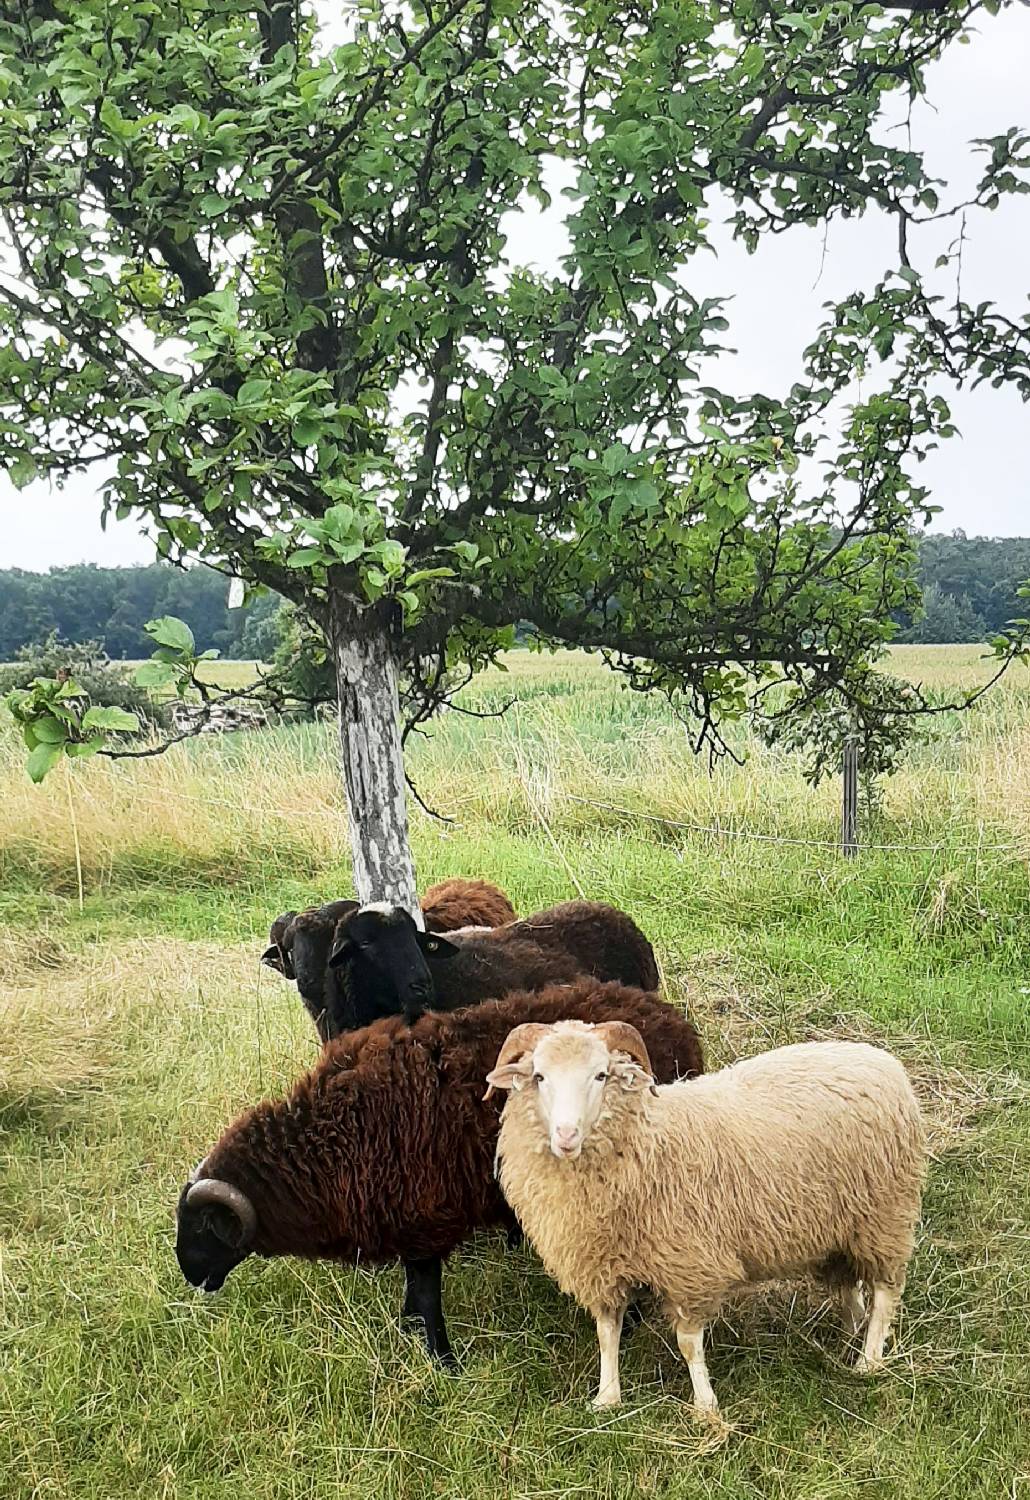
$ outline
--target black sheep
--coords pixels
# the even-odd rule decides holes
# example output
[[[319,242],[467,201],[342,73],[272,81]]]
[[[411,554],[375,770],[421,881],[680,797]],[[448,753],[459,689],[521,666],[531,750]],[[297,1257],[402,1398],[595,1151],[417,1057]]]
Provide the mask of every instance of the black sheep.
[[[657,989],[659,977],[651,944],[628,915],[603,903],[568,902],[498,929],[439,934],[418,932],[410,916],[399,907],[371,906],[340,918],[328,963],[338,982],[325,985],[326,1029],[333,1036],[388,1014],[400,1013],[410,1022],[429,1009],[448,1010],[498,998],[515,990],[537,990],[587,975],[602,980],[617,980],[644,990]]]

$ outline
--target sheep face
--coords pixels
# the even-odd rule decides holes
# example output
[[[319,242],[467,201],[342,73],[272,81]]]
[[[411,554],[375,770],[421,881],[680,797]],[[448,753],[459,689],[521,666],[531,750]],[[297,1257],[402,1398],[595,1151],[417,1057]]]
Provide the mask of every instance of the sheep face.
[[[623,1023],[607,1023],[597,1026],[568,1020],[548,1027],[518,1027],[510,1034],[487,1081],[492,1088],[531,1090],[533,1106],[552,1153],[558,1158],[576,1160],[601,1115],[607,1090],[613,1087],[634,1091],[653,1086],[650,1064],[642,1038],[634,1028]]]
[[[290,925],[297,914],[294,909],[278,916],[271,925],[270,934],[270,944],[261,957],[261,962],[291,980],[296,978],[289,950],[284,941]]]
[[[250,1201],[238,1188],[217,1179],[205,1178],[196,1181],[199,1168],[182,1190],[177,1207],[176,1257],[184,1276],[190,1284],[208,1293],[214,1293],[221,1288],[232,1269],[248,1256],[256,1227],[256,1215]]]
[[[328,967],[337,968],[345,964],[352,964],[355,988],[364,989],[362,970],[392,997],[382,1011],[386,1015],[399,1008],[409,1023],[433,1006],[435,995],[432,978],[423,952],[434,953],[447,944],[445,939],[420,932],[410,914],[401,907],[376,904],[360,908],[337,925]]]

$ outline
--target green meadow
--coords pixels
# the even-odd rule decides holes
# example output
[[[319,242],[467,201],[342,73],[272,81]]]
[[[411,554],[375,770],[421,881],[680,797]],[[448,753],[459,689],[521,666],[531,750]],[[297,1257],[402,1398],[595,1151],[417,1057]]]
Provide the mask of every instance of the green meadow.
[[[727,1500],[1015,1500],[1030,1492],[1030,674],[1017,667],[971,713],[945,716],[864,815],[860,857],[846,862],[838,851],[839,787],[809,788],[798,761],[735,736],[744,764],[696,760],[687,731],[660,702],[631,693],[593,658],[516,653],[465,691],[463,706],[500,718],[447,713],[413,748],[409,768],[423,798],[449,821],[412,812],[420,881],[479,874],[502,884],[521,913],[579,894],[624,906],[656,943],[667,996],[693,1014],[712,1066],[790,1040],[827,1035],[870,1037],[894,1049],[910,1068],[930,1118],[933,1158],[924,1216],[896,1342],[881,1376],[856,1377],[837,1311],[809,1287],[775,1287],[730,1311],[712,1330],[710,1369],[725,1421],[702,1425],[690,1415],[688,1377],[668,1330],[654,1317],[624,1338],[622,1409],[592,1412],[597,1356],[593,1324],[552,1285],[528,1247],[509,1252],[500,1236],[470,1242],[445,1271],[445,1308],[463,1373],[443,1375],[399,1325],[400,1271],[293,1261],[244,1263],[212,1300],[185,1286],[173,1256],[174,1201],[190,1168],[238,1111],[285,1086],[316,1058],[315,1036],[292,988],[257,962],[274,914],[350,891],[333,728],[324,723],[196,740],[153,760],[64,765],[34,789],[10,726],[0,725],[0,1495],[3,1500],[324,1500],[600,1496],[723,1497]],[[966,690],[988,674],[977,647],[898,649],[892,669],[939,690]]]

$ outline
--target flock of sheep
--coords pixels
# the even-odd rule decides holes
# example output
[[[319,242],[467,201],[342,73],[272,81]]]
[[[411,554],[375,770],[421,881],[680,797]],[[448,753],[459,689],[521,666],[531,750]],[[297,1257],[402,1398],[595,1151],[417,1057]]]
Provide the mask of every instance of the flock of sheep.
[[[524,1231],[553,1278],[596,1318],[601,1366],[597,1406],[620,1401],[618,1357],[623,1320],[635,1291],[648,1287],[660,1295],[689,1371],[697,1411],[717,1409],[702,1350],[704,1329],[727,1299],[768,1279],[812,1273],[841,1294],[851,1335],[865,1334],[859,1368],[879,1365],[912,1251],[926,1161],[919,1107],[902,1066],[887,1052],[859,1043],[825,1042],[782,1047],[707,1076],[693,1023],[658,996],[659,976],[651,944],[629,916],[603,903],[568,902],[520,921],[502,891],[484,881],[448,880],[424,893],[424,930],[400,907],[341,900],[275,919],[263,961],[295,984],[324,1044],[320,1060],[283,1100],[260,1103],[232,1124],[191,1174],[178,1202],[176,1252],[187,1281],[212,1293],[249,1253],[404,1263],[404,1316],[421,1326],[430,1353],[453,1366],[441,1296],[442,1260],[477,1229],[504,1226],[513,1244]]]

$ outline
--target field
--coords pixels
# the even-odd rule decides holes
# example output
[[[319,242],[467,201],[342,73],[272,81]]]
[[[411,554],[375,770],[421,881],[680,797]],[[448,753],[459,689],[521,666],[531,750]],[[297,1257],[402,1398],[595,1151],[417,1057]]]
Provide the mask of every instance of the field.
[[[82,764],[31,788],[14,738],[0,727],[0,1489],[3,1500],[240,1500],[492,1500],[496,1497],[722,1497],[726,1500],[1013,1500],[1030,1494],[1030,1001],[1030,678],[1018,668],[968,717],[949,716],[888,785],[855,862],[837,853],[837,787],[808,788],[795,761],[752,745],[744,766],[695,761],[685,731],[658,703],[626,692],[596,661],[518,655],[474,684],[464,702],[483,712],[517,699],[504,718],[445,717],[410,758],[420,794],[453,822],[413,817],[420,880],[479,873],[498,880],[523,912],[579,892],[625,906],[656,941],[668,994],[693,1012],[713,1064],[788,1040],[827,1034],[882,1039],[909,1064],[931,1118],[934,1162],[897,1345],[882,1376],[863,1380],[851,1373],[837,1313],[806,1288],[777,1288],[734,1310],[712,1330],[710,1369],[726,1421],[720,1428],[695,1424],[685,1403],[690,1383],[666,1328],[655,1317],[624,1340],[622,1410],[592,1412],[597,1353],[592,1324],[554,1288],[530,1252],[483,1237],[445,1271],[445,1303],[463,1374],[441,1375],[398,1324],[400,1272],[297,1262],[246,1262],[210,1301],[185,1286],[174,1260],[172,1215],[180,1183],[236,1110],[284,1087],[316,1054],[296,994],[256,961],[273,914],[350,889],[331,728],[321,725],[202,740],[144,762]],[[894,668],[937,688],[974,685],[986,673],[976,648],[906,648]]]

